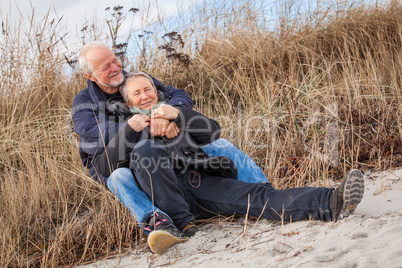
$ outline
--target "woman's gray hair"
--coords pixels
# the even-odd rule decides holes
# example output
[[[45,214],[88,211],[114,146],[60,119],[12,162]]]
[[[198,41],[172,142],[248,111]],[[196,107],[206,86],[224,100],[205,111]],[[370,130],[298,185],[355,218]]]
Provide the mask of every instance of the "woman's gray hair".
[[[156,91],[156,88],[153,80],[151,76],[144,72],[140,71],[133,71],[125,75],[125,78],[123,83],[119,88],[119,90],[122,96],[125,103],[130,104],[128,97],[127,88],[127,83],[138,77],[143,77],[147,78],[155,91]]]
[[[109,49],[111,49],[110,48],[100,41],[91,41],[81,48],[78,58],[79,66],[82,72],[92,74],[94,70],[94,66],[88,62],[87,57],[86,59],[86,54],[88,51],[89,50],[94,48],[97,47],[103,46]]]

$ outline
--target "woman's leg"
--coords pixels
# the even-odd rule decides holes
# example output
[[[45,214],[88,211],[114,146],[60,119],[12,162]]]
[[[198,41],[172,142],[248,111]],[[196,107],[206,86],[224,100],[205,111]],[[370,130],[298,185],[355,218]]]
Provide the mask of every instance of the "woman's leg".
[[[133,151],[131,159],[131,165],[137,181],[140,187],[154,202],[160,209],[169,215],[178,229],[182,230],[189,222],[194,220],[194,217],[190,210],[191,197],[187,192],[182,181],[176,175],[170,162],[166,148],[157,144],[151,140],[143,140],[136,145]]]
[[[197,203],[204,209],[220,214],[232,214],[247,215],[257,217],[261,216],[266,219],[290,221],[297,221],[307,219],[313,219],[327,221],[331,221],[331,214],[329,206],[329,199],[331,188],[306,187],[281,190],[276,190],[268,184],[258,183],[247,183],[237,180],[226,178],[216,177],[212,177],[204,173],[200,173],[200,183],[197,183],[197,188],[191,186],[189,181],[186,182],[189,190],[195,196]]]

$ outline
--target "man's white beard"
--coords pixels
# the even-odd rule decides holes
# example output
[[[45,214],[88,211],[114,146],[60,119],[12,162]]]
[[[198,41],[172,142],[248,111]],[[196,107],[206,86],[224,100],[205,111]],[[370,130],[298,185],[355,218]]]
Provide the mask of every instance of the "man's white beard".
[[[97,83],[101,84],[103,86],[108,87],[115,88],[121,85],[124,81],[124,76],[121,81],[112,82],[108,84],[102,83],[97,75],[94,72],[93,76],[98,80]]]
[[[123,81],[112,82],[109,84],[104,84],[100,82],[98,82],[104,86],[111,87],[117,87],[121,85],[123,83],[124,79],[121,80]]]

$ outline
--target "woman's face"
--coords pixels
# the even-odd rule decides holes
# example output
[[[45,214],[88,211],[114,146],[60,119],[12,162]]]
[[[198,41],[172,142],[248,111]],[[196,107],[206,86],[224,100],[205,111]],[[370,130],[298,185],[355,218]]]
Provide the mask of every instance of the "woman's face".
[[[126,86],[129,101],[128,105],[130,109],[133,106],[137,107],[143,110],[149,110],[157,104],[158,98],[155,90],[150,82],[147,78],[142,76],[139,76],[128,82]]]

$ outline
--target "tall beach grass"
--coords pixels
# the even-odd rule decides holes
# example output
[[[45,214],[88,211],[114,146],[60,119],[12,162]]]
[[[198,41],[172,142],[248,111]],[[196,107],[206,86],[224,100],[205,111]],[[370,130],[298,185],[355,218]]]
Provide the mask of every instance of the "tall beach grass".
[[[339,2],[329,3],[311,11],[305,10],[298,16],[292,1],[283,1],[277,6],[276,19],[271,21],[261,2],[241,1],[236,4],[224,1],[188,10],[174,28],[170,31],[171,20],[162,20],[152,26],[148,36],[127,40],[141,47],[138,57],[126,59],[126,70],[141,69],[149,72],[165,84],[186,89],[195,102],[194,108],[218,120],[223,129],[223,136],[249,155],[257,162],[274,186],[278,188],[297,187],[308,185],[330,186],[341,179],[350,168],[383,170],[402,166],[402,51],[402,6],[397,1],[381,6]],[[0,158],[0,267],[36,267],[71,266],[122,253],[128,248],[141,250],[144,238],[132,216],[107,190],[91,181],[79,158],[76,137],[71,131],[69,113],[73,97],[86,85],[86,78],[75,68],[76,51],[61,38],[62,22],[46,17],[37,24],[32,17],[28,26],[12,25],[3,17],[1,45]],[[107,33],[93,28],[84,39],[79,35],[71,41],[76,45]],[[111,37],[105,42],[113,43]]]

